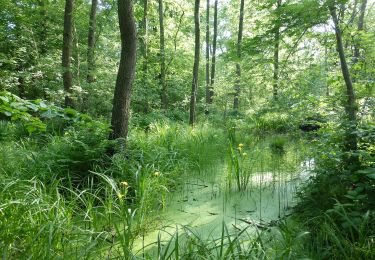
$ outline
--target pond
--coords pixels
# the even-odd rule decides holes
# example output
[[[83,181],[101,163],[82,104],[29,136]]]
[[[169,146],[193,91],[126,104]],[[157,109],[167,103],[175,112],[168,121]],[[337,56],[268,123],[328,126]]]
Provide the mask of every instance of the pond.
[[[249,143],[240,144],[232,149],[228,148],[228,151],[223,151],[222,158],[218,159],[217,163],[209,168],[201,170],[195,173],[185,172],[182,177],[184,181],[175,191],[171,192],[166,204],[166,209],[159,213],[156,222],[158,227],[147,233],[134,243],[134,253],[152,249],[156,244],[159,232],[162,238],[167,240],[180,226],[189,226],[203,238],[210,238],[220,237],[222,230],[223,221],[233,233],[251,224],[261,227],[269,224],[288,214],[288,210],[295,204],[295,193],[299,185],[309,178],[311,170],[314,166],[314,160],[308,156],[306,143],[299,138],[284,136],[275,136],[253,140]]]

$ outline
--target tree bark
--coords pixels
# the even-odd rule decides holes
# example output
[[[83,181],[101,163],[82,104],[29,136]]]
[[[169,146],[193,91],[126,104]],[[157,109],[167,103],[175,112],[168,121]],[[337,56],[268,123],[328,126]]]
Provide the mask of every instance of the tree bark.
[[[23,76],[19,76],[18,78],[18,82],[19,96],[20,98],[24,99],[26,98],[25,93],[26,95],[24,80]]]
[[[328,62],[328,53],[327,38],[325,38],[324,43],[324,67],[325,81],[326,89],[325,93],[328,98],[330,94],[328,79],[328,73],[329,69]]]
[[[131,93],[133,80],[135,75],[136,53],[137,47],[136,28],[133,10],[133,5],[132,0],[118,0],[118,14],[121,42],[121,55],[114,94],[111,125],[112,127],[111,139],[124,138],[126,141],[128,130],[128,124],[130,111]]]
[[[209,17],[210,11],[209,13],[210,7],[210,1],[208,0],[206,0],[206,47],[206,94],[206,106],[205,113],[207,114],[209,113],[210,95],[210,32],[209,27],[210,15]]]
[[[274,55],[274,60],[273,64],[274,68],[273,77],[273,97],[275,101],[278,99],[279,79],[279,53],[280,33],[280,26],[279,24],[276,24],[275,28],[275,32]],[[281,0],[278,0],[276,10],[277,10],[280,8],[281,4]],[[278,19],[277,22],[278,23]]]
[[[213,101],[213,97],[214,93],[213,88],[215,80],[216,62],[216,56],[217,36],[217,31],[218,5],[218,0],[215,0],[214,9],[214,22],[213,27],[214,25],[214,30],[212,50],[212,54],[211,71],[210,93],[210,97],[209,102],[211,104]]]
[[[354,0],[353,8],[349,21],[349,23],[352,23],[354,20],[357,13],[357,10],[358,0]]]
[[[195,52],[194,59],[193,76],[191,93],[190,104],[190,114],[189,123],[190,125],[194,125],[196,121],[196,101],[197,97],[198,81],[199,66],[200,52],[200,21],[199,12],[200,0],[195,0],[194,14],[195,28]]]
[[[141,45],[140,48],[143,59],[142,68],[143,73],[142,80],[143,85],[147,88],[148,84],[148,29],[147,31],[148,23],[148,0],[143,0],[143,15],[142,22],[141,27],[140,25],[142,37],[140,41]],[[149,101],[147,95],[146,98],[146,103],[144,109],[146,115],[149,111]]]
[[[47,11],[46,0],[39,0],[38,3],[39,3],[40,13],[40,21],[41,27],[39,33],[39,42],[40,40],[39,49],[40,49],[39,52],[42,56],[43,55],[47,53],[47,27],[48,29],[47,20]]]
[[[164,17],[163,0],[159,0],[159,17],[160,37],[160,75],[161,95],[161,99],[162,107],[165,111],[166,110],[168,106],[168,98],[166,85],[165,76],[166,78],[165,67],[165,46],[164,25]]]
[[[341,67],[342,72],[344,79],[346,87],[347,103],[345,107],[349,123],[349,127],[347,133],[345,146],[347,151],[357,151],[357,138],[354,132],[356,129],[356,113],[357,107],[356,109],[355,92],[353,86],[345,55],[344,50],[342,38],[342,34],[337,16],[336,9],[333,2],[333,4],[329,5],[329,10],[334,23],[335,32],[337,49],[339,56]],[[359,161],[353,157],[349,159],[353,162]]]
[[[74,0],[65,0],[64,26],[63,39],[62,61],[63,77],[63,81],[64,89],[66,93],[65,100],[65,107],[73,107],[73,100],[71,96],[72,92],[72,81],[73,81],[72,77],[71,64],[72,44],[73,36],[72,38],[73,28],[72,24],[73,10]]]
[[[96,26],[96,16],[97,10],[98,0],[92,0],[89,21],[88,41],[87,48],[87,75],[86,79],[87,83],[91,83],[95,82],[94,67],[95,67],[94,56],[94,50]]]
[[[241,59],[241,52],[242,42],[243,28],[244,8],[244,0],[241,0],[240,5],[239,26],[238,34],[237,47],[237,55],[238,61],[236,65],[236,79],[235,88],[234,101],[233,106],[234,110],[238,110],[239,106],[239,98],[241,87],[241,63],[240,65]]]
[[[366,10],[367,0],[362,0],[360,11],[360,15],[358,21],[357,28],[359,35],[359,37],[364,28],[364,18]],[[357,42],[354,47],[354,58],[353,62],[355,65],[358,61],[360,57],[360,44]]]
[[[75,76],[77,84],[80,85],[80,67],[81,63],[80,58],[80,50],[78,34],[76,28],[74,20],[73,23],[73,39],[74,49],[74,53],[75,59],[74,57],[75,67]]]

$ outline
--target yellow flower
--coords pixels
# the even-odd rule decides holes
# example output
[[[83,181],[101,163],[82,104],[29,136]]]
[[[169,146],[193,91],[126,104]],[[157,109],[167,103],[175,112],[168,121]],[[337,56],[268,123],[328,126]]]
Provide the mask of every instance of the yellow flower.
[[[122,200],[124,197],[124,195],[120,193],[117,194],[117,195],[120,200]]]
[[[124,181],[120,182],[120,185],[124,187],[128,187],[129,186],[128,182]]]
[[[245,153],[242,153],[242,156],[247,156],[247,153],[243,152]]]
[[[159,175],[160,177],[160,171],[159,173],[158,171],[154,173],[154,176],[158,177]]]
[[[243,142],[242,144],[241,142],[238,146],[239,148],[243,148],[244,146]]]

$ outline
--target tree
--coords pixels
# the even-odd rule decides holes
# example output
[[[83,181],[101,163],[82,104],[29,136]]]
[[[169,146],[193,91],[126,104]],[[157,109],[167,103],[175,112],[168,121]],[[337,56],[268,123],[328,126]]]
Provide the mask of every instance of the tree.
[[[357,137],[355,133],[357,120],[356,117],[356,112],[357,108],[355,98],[355,93],[352,82],[351,77],[345,55],[342,37],[342,33],[337,15],[335,1],[332,1],[328,6],[334,25],[336,40],[336,45],[339,56],[341,68],[346,87],[346,91],[347,99],[345,108],[347,116],[349,122],[349,126],[347,130],[346,139],[346,151],[352,152],[357,150]],[[352,156],[350,161],[356,164],[358,158]]]
[[[133,5],[132,0],[118,0],[118,15],[120,31],[121,45],[121,52],[120,63],[118,71],[114,94],[111,125],[112,127],[111,139],[122,138],[126,140],[128,131],[128,124],[130,111],[131,93],[133,80],[135,75],[136,53],[137,47],[136,28],[133,10]]]
[[[216,53],[217,39],[218,13],[218,0],[215,0],[214,9],[214,24],[213,22],[214,30],[212,48],[212,54],[211,71],[210,90],[209,103],[211,104],[213,101],[213,97],[214,93],[213,88],[215,80],[216,62]]]
[[[195,32],[195,52],[194,57],[193,76],[191,93],[190,104],[190,112],[189,123],[190,125],[194,125],[196,120],[196,103],[198,84],[199,63],[200,55],[200,23],[199,12],[200,0],[195,0],[194,12]]]
[[[159,0],[159,22],[160,34],[159,38],[160,42],[160,76],[161,94],[161,98],[162,108],[166,110],[168,106],[168,100],[166,84],[165,78],[166,76],[165,70],[166,72],[165,65],[165,46],[164,25],[164,15],[163,4],[163,0]]]
[[[95,41],[96,21],[96,17],[98,0],[92,0],[91,8],[90,12],[89,23],[88,40],[87,47],[87,75],[86,79],[87,83],[91,83],[95,81],[94,70],[94,47]]]
[[[63,43],[62,58],[63,80],[64,89],[66,93],[65,100],[65,107],[73,107],[73,100],[71,96],[72,92],[72,83],[73,85],[72,73],[70,65],[71,65],[72,43],[73,26],[72,22],[73,12],[73,8],[74,0],[66,0],[65,3],[64,22]]]
[[[40,14],[41,20],[40,18],[41,26],[39,33],[40,49],[40,54],[44,55],[47,51],[47,28],[47,6],[48,2],[45,0],[39,0],[38,2],[40,9]]]
[[[273,64],[274,68],[273,77],[273,96],[274,100],[277,100],[278,96],[278,91],[279,85],[278,87],[279,75],[279,53],[280,33],[280,22],[278,18],[275,22],[275,26],[274,39],[274,60]],[[281,0],[277,0],[276,13],[280,8],[281,4]]]
[[[210,55],[210,35],[209,24],[210,18],[209,14],[210,6],[210,1],[208,0],[206,0],[206,106],[205,113],[208,114],[209,112],[208,105],[209,107],[210,101]]]
[[[234,101],[233,106],[234,110],[238,110],[239,106],[239,98],[241,87],[241,66],[240,62],[241,58],[241,51],[242,43],[243,29],[244,9],[244,0],[241,0],[240,4],[239,25],[238,35],[237,44],[237,56],[238,60],[236,64],[236,79],[235,86]]]
[[[80,51],[80,41],[78,32],[76,26],[75,21],[73,21],[73,52],[74,70],[75,73],[74,78],[75,78],[78,85],[80,85],[80,68],[81,64]]]
[[[358,20],[357,29],[359,34],[363,31],[364,27],[364,18],[366,10],[367,0],[362,0],[362,2],[360,10],[360,15]],[[356,43],[354,47],[354,63],[357,63],[360,57],[360,47],[358,43]]]
[[[150,107],[150,100],[149,96],[150,90],[151,85],[149,79],[149,53],[148,42],[149,44],[148,27],[149,20],[148,18],[149,14],[148,5],[148,0],[142,0],[141,2],[143,5],[143,14],[142,21],[140,25],[140,30],[138,34],[139,41],[140,45],[140,53],[142,56],[143,60],[141,64],[141,69],[142,73],[140,77],[141,79],[141,84],[146,94],[142,95],[144,103],[142,107],[142,111],[146,114],[149,113]]]

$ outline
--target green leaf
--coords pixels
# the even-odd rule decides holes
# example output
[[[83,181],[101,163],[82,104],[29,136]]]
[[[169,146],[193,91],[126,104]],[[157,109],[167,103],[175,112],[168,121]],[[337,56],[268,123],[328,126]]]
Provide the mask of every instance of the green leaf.
[[[7,116],[12,116],[12,113],[8,111],[4,111],[4,114]]]
[[[0,99],[7,103],[9,103],[9,98],[5,96],[0,96]]]
[[[71,108],[65,108],[64,111],[65,115],[71,118],[76,117],[77,115],[77,111]]]
[[[57,114],[50,109],[46,111],[42,113],[41,112],[41,116],[42,118],[46,118],[50,119],[55,117],[56,115]]]
[[[38,107],[37,105],[30,103],[25,105],[27,106],[25,107],[27,107],[35,112],[37,112],[39,108]]]

